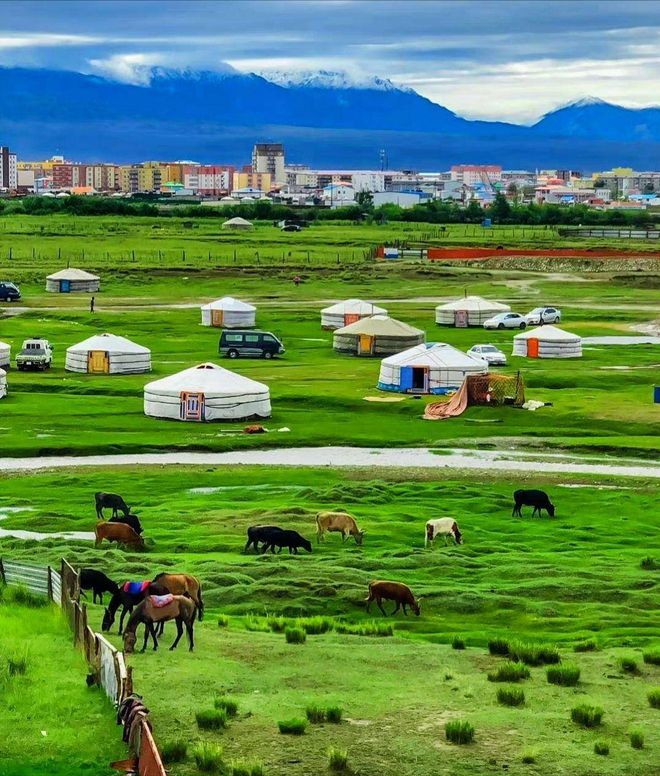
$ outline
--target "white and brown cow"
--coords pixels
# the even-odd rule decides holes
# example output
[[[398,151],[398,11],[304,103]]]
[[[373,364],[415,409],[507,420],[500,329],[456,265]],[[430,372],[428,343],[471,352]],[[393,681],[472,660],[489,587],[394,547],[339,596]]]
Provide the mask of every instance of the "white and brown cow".
[[[425,531],[425,547],[429,542],[433,543],[438,536],[443,536],[446,545],[449,538],[453,540],[455,544],[462,544],[462,535],[455,519],[450,517],[427,520]]]
[[[325,532],[340,532],[342,535],[342,543],[345,542],[349,535],[353,537],[357,545],[362,545],[364,532],[358,528],[355,518],[347,513],[327,511],[325,512],[320,512],[316,515],[317,533],[317,542],[321,542],[324,538]]]

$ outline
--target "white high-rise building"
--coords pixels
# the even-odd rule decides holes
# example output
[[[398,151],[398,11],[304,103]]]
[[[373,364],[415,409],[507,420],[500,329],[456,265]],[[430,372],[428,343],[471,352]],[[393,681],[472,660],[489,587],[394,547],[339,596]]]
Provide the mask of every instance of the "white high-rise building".
[[[252,156],[252,174],[265,173],[270,174],[272,182],[277,185],[285,185],[287,181],[287,176],[285,172],[285,159],[284,146],[279,143],[260,143],[254,145]]]
[[[15,190],[18,186],[17,163],[17,158],[16,154],[11,152],[9,148],[5,146],[0,146],[0,189]]]

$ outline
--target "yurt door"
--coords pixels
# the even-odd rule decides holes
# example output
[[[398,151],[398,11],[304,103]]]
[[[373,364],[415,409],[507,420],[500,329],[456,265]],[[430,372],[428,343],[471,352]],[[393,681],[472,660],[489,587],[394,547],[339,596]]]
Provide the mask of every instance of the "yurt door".
[[[361,318],[360,314],[356,313],[345,313],[344,316],[344,326],[354,323],[360,320]]]
[[[530,358],[539,358],[539,342],[538,338],[529,338],[527,341],[527,356]]]
[[[88,372],[98,374],[109,373],[109,353],[102,351],[90,351],[88,355]]]
[[[412,392],[417,393],[426,393],[428,390],[428,381],[429,371],[428,367],[412,367]]]
[[[455,327],[460,328],[468,328],[468,312],[465,310],[456,310],[454,314],[454,323]]]
[[[212,326],[217,327],[222,327],[223,323],[223,310],[219,309],[211,309],[212,321]]]
[[[180,398],[180,416],[182,420],[199,421],[204,420],[205,414],[205,398],[203,393],[192,393],[182,392]]]
[[[359,336],[358,347],[358,355],[371,355],[373,352],[374,340],[374,336],[364,334]]]
[[[71,281],[67,279],[64,279],[60,280],[60,292],[63,293],[69,293],[71,290]]]
[[[400,389],[402,392],[411,390],[413,387],[413,367],[408,366],[404,366],[400,368]]]

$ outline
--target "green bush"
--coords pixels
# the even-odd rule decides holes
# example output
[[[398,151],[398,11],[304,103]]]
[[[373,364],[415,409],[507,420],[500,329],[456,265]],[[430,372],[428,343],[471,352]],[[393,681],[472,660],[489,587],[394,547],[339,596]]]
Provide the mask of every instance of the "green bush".
[[[161,758],[164,764],[178,763],[184,761],[187,756],[187,742],[180,739],[166,742],[160,746],[160,750]]]
[[[236,760],[231,762],[230,776],[263,776],[264,772],[264,768],[262,763],[258,761],[250,761]]]
[[[452,743],[463,745],[471,743],[474,739],[475,731],[474,727],[467,721],[456,720],[450,721],[445,724],[445,731],[446,739]]]
[[[652,649],[644,652],[643,655],[643,660],[645,664],[654,665],[660,665],[660,650],[656,649]]]
[[[281,734],[298,735],[304,735],[307,725],[307,721],[300,718],[293,718],[293,719],[281,721],[278,722],[278,727]]]
[[[218,627],[224,628],[228,627],[229,623],[229,617],[226,615],[219,615],[217,621]]]
[[[637,749],[644,749],[644,733],[639,728],[635,728],[630,730],[629,735],[630,743],[632,748]]]
[[[590,639],[582,642],[579,642],[574,645],[574,652],[581,652],[596,651],[598,647],[597,648],[597,643],[594,639]]]
[[[286,627],[285,634],[286,642],[290,644],[301,644],[305,643],[306,639],[306,633],[304,629],[296,627]]]
[[[464,639],[458,636],[454,636],[451,643],[452,648],[456,650],[465,650],[466,646]]]
[[[489,640],[488,645],[488,649],[490,654],[496,656],[509,656],[509,641],[502,639],[498,638],[496,639]]]
[[[535,764],[537,761],[538,754],[536,749],[530,748],[524,750],[521,754],[521,762],[524,764]]]
[[[339,706],[333,705],[335,706],[328,706],[325,711],[325,715],[328,722],[334,724],[340,724],[342,717],[342,710]]]
[[[311,704],[306,707],[306,716],[309,722],[313,724],[317,724],[322,723],[326,721],[326,713],[325,709],[318,705]]]
[[[512,706],[522,706],[525,702],[525,696],[522,689],[515,687],[504,687],[497,690],[497,700],[501,705]]]
[[[226,712],[222,709],[215,709],[204,710],[196,713],[196,721],[199,728],[207,730],[218,730],[222,728],[226,728],[228,724],[228,717]]]
[[[331,617],[316,616],[314,617],[297,619],[296,624],[297,627],[301,627],[308,635],[319,635],[331,631],[334,627],[334,621]]]
[[[206,742],[202,742],[195,745],[192,751],[192,754],[198,769],[203,772],[214,773],[225,770],[223,759],[222,760],[223,751],[222,747],[216,744]]]
[[[571,709],[571,717],[572,721],[585,727],[590,728],[600,725],[604,712],[602,708],[587,704],[582,704]]]
[[[631,674],[639,674],[639,667],[637,662],[634,658],[629,656],[626,656],[619,659],[619,665],[622,671]]]
[[[601,756],[605,756],[609,755],[610,751],[609,743],[603,740],[599,740],[594,743],[594,753]]]
[[[647,694],[648,701],[651,707],[656,709],[660,709],[660,687],[655,687],[649,691],[648,696]]]
[[[238,710],[238,701],[231,697],[222,695],[215,698],[214,703],[214,707],[224,711],[228,717],[236,717]]]
[[[530,678],[530,670],[524,665],[510,661],[508,661],[497,668],[495,672],[488,674],[488,680],[494,682],[515,682]]]
[[[549,664],[555,664],[560,662],[560,656],[557,648],[542,645],[528,644],[519,642],[515,642],[510,645],[510,657],[515,661],[522,662],[530,666],[537,666]]]
[[[337,747],[331,747],[328,751],[328,764],[330,769],[336,772],[344,772],[348,770],[348,755],[346,750],[335,748]]]
[[[580,677],[580,667],[570,664],[561,664],[556,666],[550,666],[547,670],[546,674],[548,683],[564,686],[576,686]]]

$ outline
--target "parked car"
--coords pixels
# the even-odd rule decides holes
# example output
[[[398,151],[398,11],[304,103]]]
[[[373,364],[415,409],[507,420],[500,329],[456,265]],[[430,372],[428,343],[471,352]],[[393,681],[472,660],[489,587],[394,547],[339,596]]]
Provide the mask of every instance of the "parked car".
[[[21,299],[20,288],[15,283],[8,281],[0,281],[0,300],[7,302],[17,301]]]
[[[264,358],[268,359],[286,352],[283,344],[276,336],[269,332],[258,331],[224,330],[221,335],[219,345],[219,354],[234,359],[240,357]]]
[[[475,345],[467,351],[467,354],[475,358],[485,360],[490,366],[505,366],[507,362],[506,356],[503,352],[493,345],[489,344],[484,344],[482,345]]]
[[[23,342],[21,351],[16,355],[16,366],[19,371],[32,370],[45,370],[50,369],[52,362],[52,358],[53,348],[47,339],[41,338],[30,338]]]
[[[524,317],[528,325],[550,324],[559,323],[561,320],[561,311],[553,307],[536,307]]]
[[[527,325],[526,318],[517,313],[509,312],[502,312],[485,321],[483,325],[485,329],[515,329],[513,328],[525,329]]]

